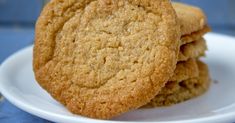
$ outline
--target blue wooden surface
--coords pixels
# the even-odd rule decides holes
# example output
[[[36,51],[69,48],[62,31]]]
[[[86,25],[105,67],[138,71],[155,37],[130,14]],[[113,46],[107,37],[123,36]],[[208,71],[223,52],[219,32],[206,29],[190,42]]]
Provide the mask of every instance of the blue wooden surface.
[[[7,57],[14,52],[28,45],[32,44],[34,37],[34,24],[36,19],[39,14],[43,4],[43,0],[0,0],[0,64]],[[214,32],[218,32],[235,36],[235,0],[176,0],[201,7],[204,10],[208,17],[209,22],[212,27]],[[0,103],[0,123],[17,122],[22,122],[26,123],[37,122],[35,123],[47,122],[22,111],[6,101],[2,102],[4,103]],[[2,115],[6,113],[8,115]],[[25,27],[27,24],[27,28]]]
[[[52,123],[50,122],[45,120],[38,117],[36,117],[32,115],[17,108],[13,105],[7,101],[5,100],[4,102],[0,103],[0,123]]]

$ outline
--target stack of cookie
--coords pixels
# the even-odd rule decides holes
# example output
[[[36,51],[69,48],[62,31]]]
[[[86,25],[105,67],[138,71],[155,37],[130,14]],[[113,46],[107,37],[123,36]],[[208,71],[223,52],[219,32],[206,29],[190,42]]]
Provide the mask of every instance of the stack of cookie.
[[[198,96],[202,94],[208,90],[210,81],[209,72],[206,64],[200,61],[199,59],[201,56],[205,56],[205,52],[207,49],[206,43],[203,35],[210,31],[210,29],[207,24],[207,20],[205,15],[202,10],[196,7],[179,3],[173,3],[173,6],[176,11],[179,20],[181,25],[181,42],[180,49],[177,66],[175,70],[174,74],[168,81],[166,85],[156,97],[151,100],[152,101],[143,107],[149,107],[166,106],[178,103]]]
[[[66,107],[72,113],[93,118],[106,119],[112,118],[128,111],[142,107],[150,107],[170,105],[195,97],[206,91],[209,85],[209,76],[207,66],[198,60],[199,57],[204,56],[206,48],[205,40],[202,37],[209,29],[206,22],[206,18],[201,10],[197,8],[177,3],[172,4],[169,0],[51,0],[44,8],[37,22],[35,30],[35,41],[33,57],[33,67],[36,79],[40,86],[44,89],[55,99]]]

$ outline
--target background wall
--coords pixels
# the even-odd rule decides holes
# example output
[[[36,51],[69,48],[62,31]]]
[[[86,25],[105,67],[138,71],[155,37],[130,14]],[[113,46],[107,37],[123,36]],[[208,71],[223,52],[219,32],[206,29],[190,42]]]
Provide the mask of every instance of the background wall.
[[[40,12],[42,7],[43,7],[43,0],[0,0],[0,23],[2,26],[7,25],[12,25],[21,24],[22,26],[29,25],[33,26],[33,22],[34,24]]]

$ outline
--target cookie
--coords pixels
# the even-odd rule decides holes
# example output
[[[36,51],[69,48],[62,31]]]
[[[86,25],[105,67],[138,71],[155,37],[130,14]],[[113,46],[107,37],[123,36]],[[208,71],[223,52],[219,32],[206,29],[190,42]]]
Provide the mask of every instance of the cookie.
[[[52,0],[43,10],[36,24],[36,31],[33,61],[33,66],[36,80],[51,96],[64,105],[67,109],[73,113],[93,118],[105,119],[109,119],[130,110],[135,109],[149,102],[162,88],[173,73],[176,65],[180,41],[180,28],[178,23],[176,14],[169,0],[73,0]]]
[[[193,41],[199,40],[203,35],[212,30],[210,28],[207,24],[207,19],[204,13],[201,9],[194,6],[184,4],[175,2],[173,2],[173,6],[176,11],[178,18],[179,18],[179,22],[181,26],[181,45],[183,45],[187,43],[189,43]]]
[[[202,37],[201,39],[187,44],[182,45],[180,48],[180,52],[178,57],[178,61],[185,61],[189,59],[190,58],[198,58],[205,55],[205,51],[207,50],[207,46],[205,41]]]
[[[168,106],[182,102],[190,99],[194,98],[203,94],[209,89],[210,81],[209,71],[207,65],[204,63],[200,61],[197,61],[197,62],[199,69],[199,76],[194,78],[190,79],[180,82],[168,82],[161,92],[153,99],[152,98],[151,102],[144,106],[145,107],[151,107]]]
[[[181,36],[188,35],[194,32],[196,32],[201,30],[206,27],[207,23],[207,19],[204,13],[200,8],[193,6],[176,2],[173,2],[173,6],[177,14],[179,21],[179,22],[181,26]]]
[[[199,74],[199,72],[196,60],[194,59],[188,59],[190,60],[179,62],[178,61],[176,68],[174,72],[174,75],[167,81],[172,81],[179,82],[192,78],[197,77]]]
[[[181,46],[185,44],[190,43],[194,41],[200,40],[205,34],[211,31],[210,27],[209,26],[205,26],[203,29],[196,32],[192,32],[192,33],[187,35],[181,36]]]

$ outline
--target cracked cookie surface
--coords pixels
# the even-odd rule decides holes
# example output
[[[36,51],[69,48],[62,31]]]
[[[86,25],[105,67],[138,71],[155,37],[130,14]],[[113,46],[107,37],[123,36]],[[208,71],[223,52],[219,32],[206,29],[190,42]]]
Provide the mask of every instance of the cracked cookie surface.
[[[33,65],[36,79],[39,84],[57,100],[67,107],[67,109],[74,113],[89,117],[103,119],[108,119],[130,110],[135,109],[149,102],[161,89],[172,74],[176,65],[180,41],[180,29],[177,23],[176,13],[168,0],[72,0],[52,0],[43,10],[37,22],[36,26],[35,43],[34,48]]]

